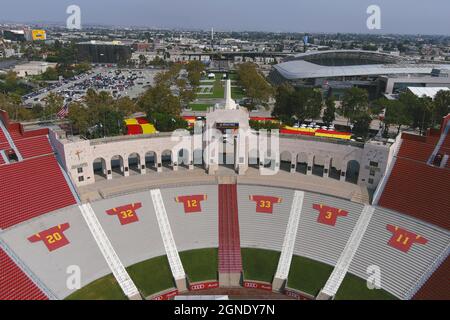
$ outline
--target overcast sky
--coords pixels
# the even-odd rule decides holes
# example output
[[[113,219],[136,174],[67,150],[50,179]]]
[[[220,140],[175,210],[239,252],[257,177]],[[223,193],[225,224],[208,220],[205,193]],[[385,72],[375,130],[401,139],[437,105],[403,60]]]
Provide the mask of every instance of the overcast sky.
[[[345,32],[368,33],[375,32],[366,28],[367,15],[366,10],[370,4],[380,5],[382,17],[380,33],[423,34],[450,34],[450,0],[229,0],[225,1],[211,0],[44,0],[1,0],[0,9],[0,21],[28,22],[32,21],[65,22],[67,17],[66,11],[67,5],[74,4],[81,6],[82,16],[82,24],[101,24],[127,26],[141,26],[167,28],[206,29],[226,30],[315,32]]]

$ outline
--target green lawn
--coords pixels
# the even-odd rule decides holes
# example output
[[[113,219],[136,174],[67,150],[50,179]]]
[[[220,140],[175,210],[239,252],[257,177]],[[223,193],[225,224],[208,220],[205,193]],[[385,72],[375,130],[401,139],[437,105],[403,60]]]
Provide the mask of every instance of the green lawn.
[[[119,285],[115,279],[112,274],[106,276],[96,280],[88,285],[75,292],[69,296],[64,299],[68,300],[126,300],[127,298],[124,294]]]
[[[193,104],[195,103],[189,105],[189,106],[192,110],[193,111],[206,111],[210,106],[211,108],[212,104]]]
[[[206,249],[190,250],[188,251],[180,252],[180,257],[186,273],[188,276],[190,281],[194,282],[217,279],[218,275],[218,248],[208,248]]]
[[[275,274],[280,256],[279,252],[267,250],[251,248],[242,248],[241,251],[243,268],[244,272],[245,279],[252,280],[262,281],[271,283]]]
[[[222,74],[224,73],[217,73],[216,76],[213,86],[212,93],[210,94],[197,94],[196,96],[197,98],[206,99],[210,98],[213,99],[223,98],[224,96],[224,85],[222,81]],[[230,74],[230,78],[232,81],[232,98],[235,99],[242,99],[245,95],[242,89],[239,85],[237,81],[236,82],[237,75],[233,73]],[[208,83],[209,86],[212,83]]]
[[[130,276],[138,288],[144,295],[146,297],[148,296],[175,286],[173,278],[166,255],[157,257],[138,263],[127,268]]]
[[[333,269],[334,268],[326,264],[303,257],[297,256],[293,256],[290,270],[288,278],[288,282],[287,286],[291,288],[297,289],[304,292],[315,296],[319,293],[320,289],[322,289],[329,277]]]
[[[382,289],[377,289],[371,290],[367,288],[366,281],[348,272],[335,297],[336,300],[396,300],[397,298],[386,291]]]

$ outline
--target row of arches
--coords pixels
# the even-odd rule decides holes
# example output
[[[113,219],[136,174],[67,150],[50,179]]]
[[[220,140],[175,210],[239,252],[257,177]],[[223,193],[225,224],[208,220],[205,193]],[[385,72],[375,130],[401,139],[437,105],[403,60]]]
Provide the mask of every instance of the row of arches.
[[[335,158],[321,157],[316,155],[310,156],[305,152],[301,152],[297,154],[293,154],[288,151],[283,151],[280,155],[280,170],[282,171],[294,173],[295,172],[306,175],[310,174],[315,176],[332,178],[333,179],[357,184],[358,182],[360,170],[360,165],[358,161],[353,159],[346,161],[334,159]],[[249,166],[255,168],[259,168],[261,163],[265,168],[273,168],[275,164],[273,160],[269,159],[265,159],[263,164],[260,161],[256,150],[249,151]]]
[[[115,155],[108,159],[100,157],[96,158],[93,162],[93,167],[95,178],[107,178],[111,179],[113,175],[130,176],[128,175],[144,174],[148,172],[161,172],[182,169],[193,169],[194,166],[203,167],[203,149],[194,150],[192,156],[187,149],[181,149],[173,154],[172,150],[165,150],[159,154],[154,151],[150,151],[144,154],[134,153],[129,154],[126,158],[120,155]],[[294,154],[288,151],[285,151],[280,154],[280,171],[325,177],[333,179],[357,184],[360,170],[360,165],[358,161],[354,160],[345,161],[316,155],[309,155],[305,152]],[[250,150],[248,160],[249,167],[253,167],[258,169],[262,165],[266,168],[275,168],[275,161],[270,159],[265,159],[264,163],[260,163],[257,150]]]
[[[93,167],[94,175],[99,178],[107,178],[113,174],[125,176],[137,174],[142,174],[148,172],[159,172],[167,170],[173,170],[175,167],[188,169],[192,161],[188,150],[184,149],[180,149],[174,157],[172,150],[165,150],[159,154],[154,151],[149,151],[144,155],[137,153],[131,153],[125,158],[121,155],[115,155],[108,159],[101,157],[96,158],[93,162]],[[195,150],[195,156],[203,158],[203,154],[201,150]]]

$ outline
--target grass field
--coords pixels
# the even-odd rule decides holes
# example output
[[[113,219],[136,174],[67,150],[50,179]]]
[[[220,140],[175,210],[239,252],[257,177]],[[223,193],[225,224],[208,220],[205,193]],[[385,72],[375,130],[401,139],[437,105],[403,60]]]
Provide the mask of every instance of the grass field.
[[[201,94],[197,93],[196,97],[203,99],[216,99],[224,97],[224,86],[222,81],[222,77],[223,73],[216,73],[216,77],[214,82],[202,83],[208,85],[214,84],[211,93],[207,94]],[[238,83],[237,78],[237,74],[233,73],[229,74],[232,81],[232,99],[241,99],[245,96],[244,92]]]
[[[313,295],[317,295],[320,290],[325,284],[329,277],[333,269],[333,267],[323,263],[319,262],[303,257],[297,256],[293,256],[290,270],[288,278],[288,287],[300,290],[309,294]]]
[[[130,276],[138,288],[144,295],[146,297],[150,295],[175,286],[169,264],[166,256],[156,257],[131,266],[127,268]]]
[[[192,110],[193,111],[206,111],[210,106],[211,108],[212,104],[193,104],[195,103],[189,105],[189,106]]]
[[[279,252],[267,250],[251,248],[242,248],[241,251],[244,274],[245,279],[263,281],[271,283],[277,268],[278,263],[280,254]]]
[[[119,285],[115,279],[112,274],[110,274],[95,281],[75,292],[66,298],[66,300],[126,300],[127,298],[124,294]]]
[[[188,251],[180,252],[180,257],[186,273],[188,276],[190,281],[194,282],[217,279],[219,274],[217,273],[218,267],[218,248],[208,248],[206,249],[190,250]]]
[[[345,278],[335,297],[336,300],[397,300],[397,298],[386,291],[381,289],[371,290],[367,288],[366,281],[354,275],[347,273]]]

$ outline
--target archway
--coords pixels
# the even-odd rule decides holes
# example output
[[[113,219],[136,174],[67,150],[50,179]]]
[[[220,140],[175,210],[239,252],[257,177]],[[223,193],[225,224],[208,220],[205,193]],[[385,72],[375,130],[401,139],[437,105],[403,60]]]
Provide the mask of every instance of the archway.
[[[329,178],[340,180],[341,172],[341,163],[336,160],[332,158],[330,159],[329,170]]]
[[[324,175],[324,160],[322,156],[315,155],[313,159],[312,175],[317,175],[315,176],[323,177]]]
[[[254,168],[259,169],[259,163],[258,150],[256,149],[251,149],[249,152],[248,157],[248,161],[249,167],[253,167]]]
[[[358,161],[354,160],[350,160],[347,164],[346,177],[346,181],[352,183],[357,184],[358,182],[360,167],[360,165]]]
[[[297,155],[297,162],[296,171],[303,174],[307,174],[308,160],[308,154],[303,152],[302,152]]]
[[[93,162],[93,166],[94,176],[95,181],[100,180],[106,179],[107,177],[107,173],[106,162],[104,158],[98,157],[100,158],[96,158]]]
[[[157,159],[156,152],[152,151],[150,151],[145,154],[145,164],[146,168],[152,171],[157,171],[156,163]]]
[[[283,171],[290,172],[291,168],[292,155],[291,154],[289,151],[285,151],[280,154],[280,170]]]
[[[163,171],[165,169],[173,169],[173,165],[172,152],[171,150],[164,150],[161,155],[161,159]]]
[[[193,153],[193,163],[195,167],[203,168],[204,164],[203,157],[203,150],[201,149],[195,149]]]
[[[130,175],[140,174],[141,170],[140,169],[141,163],[140,159],[140,155],[137,153],[133,153],[129,155],[128,160],[128,164]]]
[[[118,155],[116,155],[111,158],[111,168],[113,175],[114,173],[124,176],[124,162],[122,156]]]
[[[177,158],[178,166],[181,168],[189,168],[190,156],[189,151],[186,149],[180,149],[178,152],[178,160]]]

